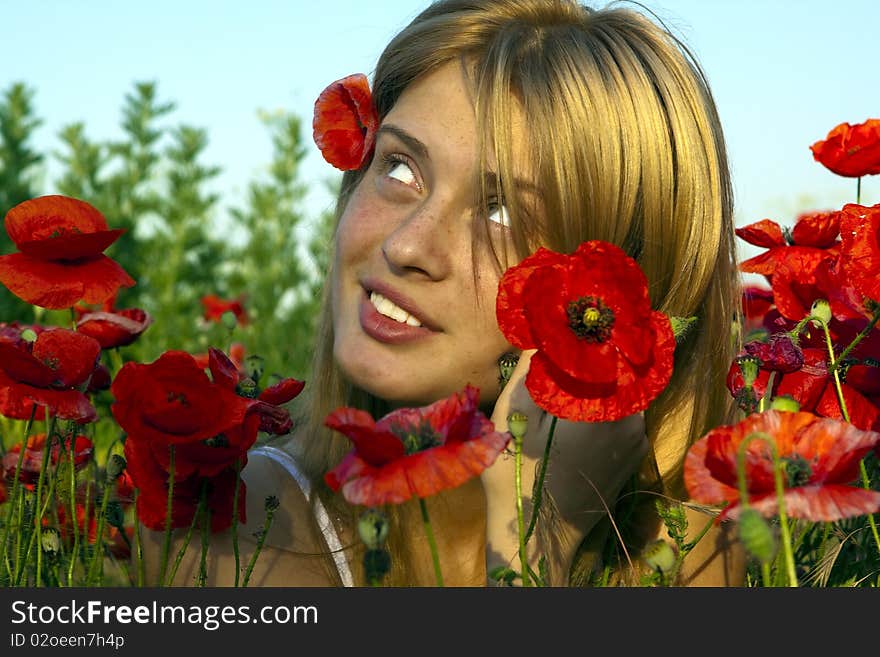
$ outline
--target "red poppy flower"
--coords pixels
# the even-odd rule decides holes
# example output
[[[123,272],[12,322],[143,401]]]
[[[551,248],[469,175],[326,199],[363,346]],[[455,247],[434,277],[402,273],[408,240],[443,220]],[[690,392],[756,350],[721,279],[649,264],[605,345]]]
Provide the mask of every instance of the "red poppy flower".
[[[371,156],[379,123],[379,119],[373,104],[367,76],[360,74],[354,74],[332,83],[321,92],[314,106],[313,127],[313,137],[325,160],[340,170],[348,170],[359,169]]]
[[[823,250],[828,257],[836,256],[839,242],[841,212],[837,211],[803,213],[798,216],[791,231],[787,232],[775,221],[765,219],[736,229],[737,236],[751,244],[768,250],[740,263],[740,271],[747,273],[762,274],[770,280],[777,267],[803,257],[803,253],[818,249]],[[811,247],[805,251],[802,247]]]
[[[171,442],[176,444],[206,440],[224,433],[242,424],[249,409],[254,405],[254,401],[239,396],[222,385],[212,382],[190,354],[180,351],[167,351],[151,364],[125,363],[110,387],[116,401],[110,406],[114,418],[127,433],[146,439]]]
[[[226,300],[212,294],[202,296],[201,301],[204,308],[203,318],[207,321],[220,322],[225,312],[232,312],[235,316],[239,325],[247,325],[249,321],[247,314],[242,304],[243,297],[233,300]]]
[[[151,324],[153,320],[150,314],[140,308],[131,308],[108,312],[104,311],[84,313],[77,322],[77,331],[95,338],[104,350],[128,345],[134,342]]]
[[[762,286],[756,285],[748,285],[743,287],[741,303],[744,319],[745,329],[747,333],[761,326],[763,318],[773,305],[773,295],[772,290]]]
[[[0,505],[1,505],[6,502],[8,497],[7,494],[5,486],[3,482],[4,481],[0,481]]]
[[[810,146],[814,159],[836,174],[846,177],[858,177],[880,173],[880,119],[869,119],[863,123],[852,125],[846,122],[838,125],[829,132],[825,139],[816,142]]]
[[[376,421],[366,412],[352,408],[340,408],[328,415],[325,425],[346,435],[355,447],[333,470],[325,474],[325,482],[335,491],[342,490],[343,495],[350,504],[373,506],[401,503],[413,497],[424,498],[461,485],[491,465],[510,440],[510,434],[496,432],[492,423],[478,409],[479,390],[469,385],[461,392],[422,408],[405,408],[396,410]]]
[[[743,441],[754,433],[767,434],[774,441],[779,459],[785,464],[785,505],[788,516],[816,522],[829,522],[859,515],[874,513],[880,510],[880,492],[851,485],[859,478],[859,461],[880,443],[880,433],[860,430],[848,423],[803,412],[792,413],[771,410],[751,415],[736,425],[722,426],[712,430],[692,446],[686,456],[684,468],[685,483],[691,499],[702,504],[717,505],[728,503],[718,516],[718,521],[738,517],[742,507],[737,481],[737,452]],[[753,440],[746,449],[746,477],[750,507],[769,517],[778,513],[771,453],[764,441]]]
[[[186,527],[190,525],[197,510],[203,485],[208,487],[208,507],[211,511],[211,532],[225,531],[232,523],[232,514],[236,484],[239,489],[238,511],[240,523],[246,523],[246,486],[233,469],[227,468],[210,478],[195,476],[173,481],[171,524],[172,528]],[[134,487],[138,489],[136,512],[139,519],[146,527],[159,531],[164,530],[167,510],[168,482],[168,472],[156,461],[154,452],[145,440],[126,440],[125,457]]]
[[[531,361],[525,384],[536,404],[557,417],[578,421],[612,421],[642,411],[668,384],[672,370],[675,340],[669,319],[665,314],[651,309],[645,276],[635,261],[614,245],[598,241],[584,242],[571,256],[561,255],[542,248],[505,273],[499,285],[496,308],[499,326],[511,344],[522,349],[538,349]]]
[[[880,302],[880,241],[877,236],[880,229],[880,204],[869,207],[855,204],[848,204],[843,207],[841,225],[842,241],[840,253],[840,264],[843,271],[860,293],[872,300]]]
[[[257,387],[245,393],[240,384],[247,379],[252,385],[256,386],[226,354],[216,348],[209,348],[209,367],[213,381],[250,398],[255,398],[256,402],[251,412],[256,413],[260,419],[259,430],[274,435],[282,435],[292,430],[293,422],[288,410],[280,407],[297,396],[304,389],[304,381],[291,378],[285,378],[262,390]]]
[[[67,329],[54,328],[41,331],[33,343],[22,340],[0,339],[0,414],[17,419],[30,419],[34,405],[47,407],[51,415],[84,423],[94,421],[97,416],[94,408],[85,396],[78,388],[90,378],[95,370],[101,346],[92,338]]]
[[[5,217],[6,230],[20,252],[0,256],[0,281],[14,294],[28,303],[50,309],[69,308],[81,300],[91,303],[99,303],[116,294],[119,288],[132,286],[136,283],[116,262],[101,253],[122,234],[124,230],[109,230],[102,214],[88,203],[67,196],[49,195],[25,201],[10,210]]]

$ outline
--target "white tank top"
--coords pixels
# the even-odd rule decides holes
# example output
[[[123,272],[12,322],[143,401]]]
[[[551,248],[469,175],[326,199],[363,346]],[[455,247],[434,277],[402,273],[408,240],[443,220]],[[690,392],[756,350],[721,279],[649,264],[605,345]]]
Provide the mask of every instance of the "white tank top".
[[[348,587],[353,587],[353,577],[337,532],[320,498],[315,497],[313,506],[317,522],[340,576],[343,586]],[[250,450],[249,454],[258,454],[271,459],[280,464],[293,478],[302,491],[307,501],[311,501],[312,493],[311,483],[305,475],[299,468],[291,455],[285,451],[271,445],[261,445]]]

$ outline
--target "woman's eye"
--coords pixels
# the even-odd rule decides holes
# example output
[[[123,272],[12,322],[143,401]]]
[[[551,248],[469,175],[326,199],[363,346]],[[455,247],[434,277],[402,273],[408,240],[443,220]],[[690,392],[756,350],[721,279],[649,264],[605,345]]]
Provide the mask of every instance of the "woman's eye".
[[[508,228],[510,224],[509,216],[505,206],[498,203],[494,203],[489,205],[488,220]]]
[[[395,160],[390,163],[385,174],[389,177],[408,185],[415,186],[417,185],[416,177],[411,167],[403,161]]]

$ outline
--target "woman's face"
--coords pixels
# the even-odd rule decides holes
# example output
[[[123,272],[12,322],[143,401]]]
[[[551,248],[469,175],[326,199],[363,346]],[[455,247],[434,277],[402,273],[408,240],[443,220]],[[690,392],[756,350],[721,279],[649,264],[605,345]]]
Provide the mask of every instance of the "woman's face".
[[[488,243],[474,239],[475,222],[483,221],[486,210],[475,206],[477,178],[492,172],[476,170],[478,162],[476,122],[470,95],[459,64],[450,63],[411,84],[385,118],[379,130],[372,163],[350,199],[338,227],[332,298],[335,337],[334,355],[343,372],[357,386],[397,405],[425,405],[472,384],[481,390],[481,403],[493,403],[498,393],[498,358],[511,348],[497,326],[494,306],[500,275]],[[498,245],[507,240],[509,253],[512,248],[501,207],[489,209],[491,239]],[[523,129],[521,125],[514,132],[514,142]],[[514,152],[515,166],[523,164]]]

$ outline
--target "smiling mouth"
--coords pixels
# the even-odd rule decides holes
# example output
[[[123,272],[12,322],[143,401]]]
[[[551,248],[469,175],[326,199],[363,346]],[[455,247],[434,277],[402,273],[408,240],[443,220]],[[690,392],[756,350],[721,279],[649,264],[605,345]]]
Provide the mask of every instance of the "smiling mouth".
[[[372,290],[369,295],[369,301],[379,314],[401,323],[414,327],[421,327],[423,323],[382,295]]]

